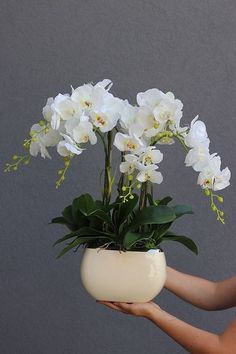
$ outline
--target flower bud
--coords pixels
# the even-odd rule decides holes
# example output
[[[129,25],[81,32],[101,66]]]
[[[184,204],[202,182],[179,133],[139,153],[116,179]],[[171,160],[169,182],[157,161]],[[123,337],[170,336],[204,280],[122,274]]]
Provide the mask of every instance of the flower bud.
[[[221,203],[225,202],[224,201],[224,198],[221,196],[217,196],[218,201]]]
[[[128,175],[128,180],[131,181],[133,180],[133,176],[132,175]]]
[[[39,123],[39,125],[43,127],[44,125],[45,127],[45,121],[44,120],[40,120]]]
[[[220,213],[220,216],[224,216],[224,212],[222,210]]]
[[[58,175],[60,175],[64,172],[62,170],[58,170],[57,174],[58,172]]]
[[[29,132],[29,134],[32,138],[37,132],[38,131],[32,130]]]
[[[17,166],[14,166],[13,169],[15,172],[17,170]]]
[[[134,195],[130,195],[129,198],[130,199],[134,199]]]
[[[126,186],[122,186],[122,191],[126,192],[124,191],[126,191]]]
[[[141,184],[139,182],[136,186],[137,189],[140,189],[141,188]]]
[[[205,189],[204,192],[207,197],[208,195],[209,197],[210,193],[209,189]]]
[[[18,156],[17,155],[13,155],[12,159],[15,160],[19,159],[18,158]]]
[[[218,210],[217,209],[216,205],[212,203],[211,205],[211,209],[214,211]]]

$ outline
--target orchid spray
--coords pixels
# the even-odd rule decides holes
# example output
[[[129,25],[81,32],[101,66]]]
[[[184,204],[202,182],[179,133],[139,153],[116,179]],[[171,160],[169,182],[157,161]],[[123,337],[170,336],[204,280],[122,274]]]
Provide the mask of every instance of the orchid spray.
[[[219,206],[223,201],[223,197],[217,193],[230,185],[230,171],[227,167],[221,170],[221,158],[215,153],[210,153],[209,147],[210,142],[204,122],[195,117],[189,126],[180,126],[183,113],[183,103],[170,92],[165,93],[155,88],[137,94],[137,105],[132,105],[127,101],[114,96],[110,91],[113,83],[107,79],[96,84],[87,83],[76,88],[69,94],[58,94],[55,98],[49,97],[42,111],[43,118],[31,127],[28,138],[23,143],[26,153],[22,155],[14,155],[12,163],[6,163],[5,172],[16,171],[20,164],[28,165],[32,157],[40,155],[44,158],[51,158],[48,150],[52,147],[56,148],[63,161],[63,167],[58,170],[57,188],[61,185],[65,178],[72,159],[84,152],[89,145],[95,145],[100,138],[104,148],[104,180],[101,200],[95,200],[87,193],[75,198],[72,203],[64,209],[61,216],[53,219],[51,223],[61,223],[68,227],[70,232],[54,243],[67,242],[59,257],[71,249],[77,249],[80,245],[125,250],[145,250],[159,247],[161,242],[169,240],[180,242],[197,254],[197,246],[189,237],[177,235],[170,231],[171,224],[180,216],[193,213],[191,207],[187,205],[168,206],[172,199],[170,196],[157,200],[153,197],[153,184],[162,184],[163,176],[159,169],[159,165],[163,159],[162,145],[171,145],[177,142],[181,144],[185,153],[185,166],[191,166],[198,174],[197,182],[210,201],[210,206],[219,221],[224,224],[224,213]],[[117,199],[111,201],[115,178],[112,174],[112,149],[114,145],[119,150],[121,155],[120,170],[120,177],[117,183]]]

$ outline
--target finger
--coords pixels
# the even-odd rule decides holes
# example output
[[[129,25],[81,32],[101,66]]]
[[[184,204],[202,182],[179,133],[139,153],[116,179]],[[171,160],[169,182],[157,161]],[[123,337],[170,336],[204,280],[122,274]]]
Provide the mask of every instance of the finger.
[[[108,307],[117,311],[124,312],[123,309],[111,302],[103,301],[97,301],[97,302],[102,304]]]
[[[133,304],[132,303],[118,302],[114,302],[115,305],[126,311],[130,311],[132,307]]]

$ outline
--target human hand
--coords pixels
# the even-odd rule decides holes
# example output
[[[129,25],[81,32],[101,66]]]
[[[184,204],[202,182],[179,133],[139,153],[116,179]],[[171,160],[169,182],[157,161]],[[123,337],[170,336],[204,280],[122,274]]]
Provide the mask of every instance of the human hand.
[[[114,302],[106,301],[96,300],[96,302],[104,305],[114,310],[119,311],[123,313],[132,315],[140,317],[150,317],[151,314],[156,310],[161,310],[161,309],[157,304],[152,301],[151,301],[144,303],[134,303],[118,302]]]

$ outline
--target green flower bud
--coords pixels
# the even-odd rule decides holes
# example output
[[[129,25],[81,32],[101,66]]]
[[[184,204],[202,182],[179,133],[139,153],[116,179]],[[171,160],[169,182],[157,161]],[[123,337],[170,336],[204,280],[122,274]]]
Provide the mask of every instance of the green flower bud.
[[[15,160],[19,159],[18,158],[18,156],[17,155],[13,155],[12,159]]]
[[[45,120],[40,120],[39,123],[40,126],[44,126],[45,124]]]
[[[128,180],[131,181],[133,180],[133,176],[132,175],[128,175]]]
[[[29,159],[28,159],[24,161],[24,165],[28,165],[30,161]]]
[[[211,205],[211,209],[214,211],[218,210],[217,209],[216,205],[212,203]]]
[[[31,130],[29,133],[29,134],[32,138],[37,132],[35,130]]]
[[[136,186],[136,188],[140,189],[141,188],[141,184],[139,182]]]
[[[13,169],[15,172],[17,170],[17,166],[14,166]]]
[[[57,174],[58,172],[58,175],[61,175],[63,172],[63,170],[58,170]]]
[[[68,160],[67,159],[64,163],[67,168],[70,164],[70,161]]]
[[[122,191],[124,191],[125,192],[127,188],[125,187],[127,186],[122,186]]]
[[[130,199],[134,199],[134,195],[130,195],[129,198]]]
[[[220,216],[224,217],[222,216],[224,216],[224,212],[222,210],[220,213]]]
[[[205,189],[204,192],[207,197],[208,195],[209,197],[210,193],[209,189]]]
[[[49,132],[49,128],[47,127],[44,129],[45,133],[48,133]]]
[[[225,202],[224,201],[224,198],[221,196],[217,196],[218,201],[221,203]]]

